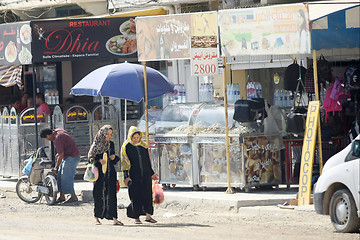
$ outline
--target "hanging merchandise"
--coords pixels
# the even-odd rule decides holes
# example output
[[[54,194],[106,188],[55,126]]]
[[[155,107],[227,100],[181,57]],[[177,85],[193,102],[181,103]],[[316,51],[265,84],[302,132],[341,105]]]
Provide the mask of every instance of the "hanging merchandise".
[[[286,126],[286,132],[296,134],[300,134],[305,132],[305,125],[306,117],[304,114],[298,113],[292,111],[287,115]]]
[[[332,83],[331,87],[328,88],[326,92],[326,94],[324,100],[323,106],[322,106],[325,111],[325,123],[327,122],[327,118],[328,118],[330,112],[333,112],[333,115],[335,115],[335,112],[340,111],[342,110],[342,106],[340,102],[332,99],[330,96],[334,86],[334,83]]]
[[[296,62],[296,60],[294,60],[294,63],[288,66],[285,71],[284,80],[284,89],[287,90],[292,91],[296,91],[297,85],[299,85],[298,91],[301,92],[303,92],[303,85],[299,83],[299,80],[302,81],[304,80],[306,72],[306,68],[302,67],[304,66],[299,66]]]
[[[330,94],[330,96],[333,100],[338,101],[341,103],[351,97],[350,92],[351,91],[347,91],[344,87],[344,80],[342,77],[342,75],[339,76],[341,77],[336,77],[334,83],[334,85]]]
[[[310,66],[307,70],[305,74],[304,87],[305,85],[305,91],[309,93],[315,93],[314,82],[314,70],[312,66]]]
[[[345,87],[348,89],[359,89],[360,87],[360,66],[358,65],[352,64],[346,69],[344,74],[345,80]]]
[[[323,55],[322,54],[317,62],[317,67],[318,79],[319,83],[324,83],[328,82],[330,83],[332,82],[331,71],[331,63],[330,63],[325,59]]]
[[[258,99],[244,99],[238,100],[236,101],[234,106],[235,110],[234,112],[233,119],[239,122],[251,122],[259,120],[263,120],[267,117],[267,113],[265,110],[265,104],[264,99],[260,98],[256,98]]]

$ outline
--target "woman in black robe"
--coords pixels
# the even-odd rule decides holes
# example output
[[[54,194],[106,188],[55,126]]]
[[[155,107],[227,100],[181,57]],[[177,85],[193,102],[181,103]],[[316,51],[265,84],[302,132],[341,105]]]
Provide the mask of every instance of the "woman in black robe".
[[[124,173],[124,182],[128,187],[128,192],[131,202],[127,209],[127,217],[135,219],[135,224],[141,224],[140,218],[141,214],[146,216],[145,222],[156,223],[157,221],[152,218],[153,212],[152,185],[152,180],[158,180],[158,175],[152,170],[147,144],[142,141],[142,132],[136,127],[132,126],[129,130],[128,137],[122,146],[121,157],[121,166]]]
[[[113,131],[110,125],[104,125],[98,132],[92,144],[88,154],[90,162],[95,162],[95,166],[97,167],[99,174],[97,181],[94,184],[93,190],[94,206],[94,216],[96,225],[101,225],[100,219],[104,218],[109,220],[113,220],[113,224],[122,226],[124,224],[117,220],[117,175],[114,166],[120,159],[115,153],[114,143],[110,140],[112,136]],[[108,160],[103,159],[104,153],[107,153]],[[103,165],[106,170],[103,174]]]

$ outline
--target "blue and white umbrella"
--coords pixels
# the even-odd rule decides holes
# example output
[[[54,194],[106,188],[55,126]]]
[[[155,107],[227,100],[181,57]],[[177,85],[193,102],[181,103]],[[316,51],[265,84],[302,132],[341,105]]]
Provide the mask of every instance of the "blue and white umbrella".
[[[141,100],[145,98],[144,81],[144,67],[138,64],[124,63],[112,64],[101,67],[91,72],[76,84],[71,90],[70,94],[75,95],[85,95],[96,96],[99,94],[104,97],[112,97],[140,102]],[[162,73],[149,67],[146,67],[147,79],[147,91],[148,99],[153,99],[173,90],[174,84],[167,79]]]
[[[143,99],[146,99],[145,95],[144,78],[144,66],[125,62],[125,63],[107,65],[94,70],[77,83],[71,90],[70,94],[79,96],[83,95],[94,96],[100,95],[104,97],[112,97],[139,102]],[[152,99],[160,96],[168,92],[172,92],[175,85],[166,78],[162,73],[149,67],[146,67],[147,99]],[[126,139],[126,112],[125,115],[125,125],[124,136]],[[146,138],[148,142],[148,127],[146,129]],[[147,116],[147,109],[144,110]],[[148,126],[148,120],[145,124]],[[125,113],[126,111],[126,103],[125,105]]]

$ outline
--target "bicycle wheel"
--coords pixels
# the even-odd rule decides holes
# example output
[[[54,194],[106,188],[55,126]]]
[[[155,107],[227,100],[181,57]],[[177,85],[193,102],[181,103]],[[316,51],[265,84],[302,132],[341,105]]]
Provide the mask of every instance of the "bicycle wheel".
[[[52,176],[48,175],[50,176],[46,176],[45,181],[45,186],[48,188],[49,192],[48,194],[44,194],[46,200],[48,205],[52,205],[55,204],[57,197],[57,186],[56,179]]]
[[[19,198],[25,202],[30,203],[34,203],[38,201],[41,197],[41,193],[40,193],[33,189],[29,180],[28,176],[23,176],[19,178],[16,185],[16,192]]]

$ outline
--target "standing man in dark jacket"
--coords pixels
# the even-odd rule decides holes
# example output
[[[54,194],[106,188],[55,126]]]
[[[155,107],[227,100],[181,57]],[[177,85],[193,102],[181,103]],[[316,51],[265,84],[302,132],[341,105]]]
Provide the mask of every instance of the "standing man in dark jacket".
[[[77,166],[80,161],[80,154],[77,146],[73,138],[69,134],[69,133],[62,129],[56,129],[52,130],[48,128],[41,130],[40,134],[41,138],[43,138],[54,143],[57,152],[56,156],[57,160],[55,166],[54,174],[57,173],[58,189],[59,187],[60,196],[57,200],[58,203],[62,202],[66,200],[65,194],[71,194],[71,198],[66,202],[74,202],[79,201],[77,197],[74,190],[74,179],[76,171]]]

